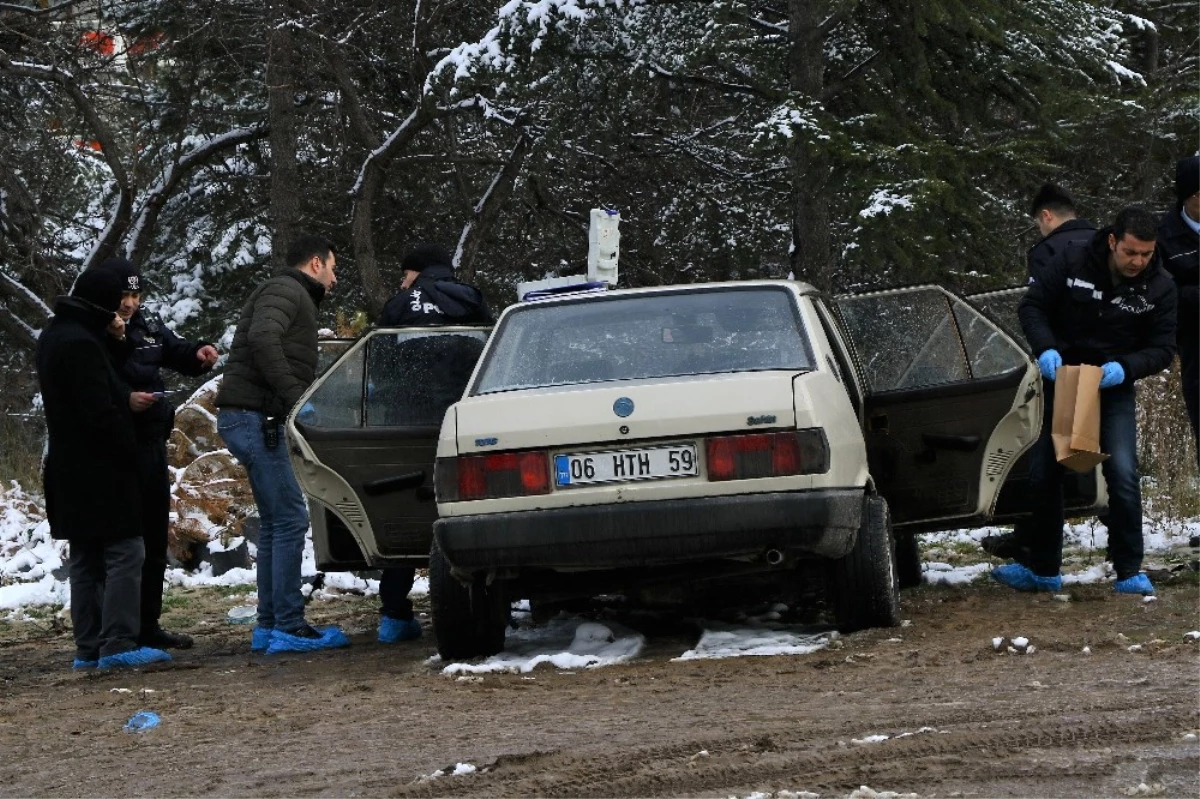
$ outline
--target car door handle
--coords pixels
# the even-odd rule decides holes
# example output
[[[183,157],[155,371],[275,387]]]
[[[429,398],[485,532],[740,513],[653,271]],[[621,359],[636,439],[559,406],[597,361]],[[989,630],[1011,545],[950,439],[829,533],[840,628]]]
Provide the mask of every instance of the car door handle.
[[[930,433],[922,433],[921,437],[926,449],[915,454],[914,459],[921,463],[933,463],[936,459],[936,453],[938,449],[950,451],[968,453],[977,450],[983,440],[977,435],[961,435]]]
[[[422,470],[410,473],[368,481],[363,484],[363,492],[370,496],[374,496],[410,488],[418,488],[425,482],[426,472]]]

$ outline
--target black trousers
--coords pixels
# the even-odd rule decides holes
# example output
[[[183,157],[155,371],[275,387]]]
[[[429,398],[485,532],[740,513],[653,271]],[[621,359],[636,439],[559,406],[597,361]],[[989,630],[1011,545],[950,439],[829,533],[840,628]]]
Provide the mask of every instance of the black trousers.
[[[1200,464],[1200,345],[1195,339],[1185,339],[1181,336],[1179,344],[1179,353],[1181,364],[1181,375],[1182,387],[1186,408],[1193,431],[1197,454],[1198,464]]]
[[[152,436],[148,437],[138,436],[137,469],[141,502],[142,536],[144,543],[145,556],[141,574],[141,632],[150,632],[157,628],[161,617],[165,574],[167,563],[167,551],[170,504],[170,480],[167,463],[165,438]]]
[[[69,545],[69,574],[71,589],[71,613],[77,658],[88,661],[136,649],[139,630],[139,594],[144,546],[141,538],[133,537],[109,542],[71,541]]]
[[[409,620],[413,618],[413,605],[408,596],[413,586],[415,578],[415,569],[411,567],[389,567],[382,570],[379,592],[381,603],[381,615],[401,620]]]

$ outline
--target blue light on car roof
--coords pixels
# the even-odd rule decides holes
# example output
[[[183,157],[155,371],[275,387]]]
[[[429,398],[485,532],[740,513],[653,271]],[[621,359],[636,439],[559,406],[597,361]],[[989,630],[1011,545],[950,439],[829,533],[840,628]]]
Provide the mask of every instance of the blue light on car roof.
[[[551,298],[569,294],[604,292],[608,287],[606,283],[598,281],[586,281],[584,282],[531,291],[521,297],[521,301],[528,302]]]

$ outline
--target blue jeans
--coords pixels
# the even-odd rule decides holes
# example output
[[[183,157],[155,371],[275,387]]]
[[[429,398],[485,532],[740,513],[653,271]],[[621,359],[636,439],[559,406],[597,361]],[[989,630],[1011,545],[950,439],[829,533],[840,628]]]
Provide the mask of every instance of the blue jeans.
[[[1100,391],[1100,449],[1111,456],[1101,465],[1109,496],[1108,528],[1109,553],[1119,580],[1139,573],[1144,553],[1141,498],[1137,458],[1137,434],[1134,387],[1131,382]],[[1060,573],[1062,561],[1064,513],[1062,491],[1064,468],[1057,463],[1051,436],[1054,397],[1053,382],[1045,381],[1045,410],[1041,434],[1030,454],[1030,486],[1033,514],[1024,543],[1030,550],[1029,569],[1041,576],[1054,576]]]
[[[247,410],[226,408],[219,411],[218,431],[231,453],[246,468],[261,522],[257,549],[258,626],[293,631],[304,625],[304,600],[301,591],[301,563],[309,519],[304,496],[297,482],[288,456],[287,445],[282,429],[278,430],[279,443],[273,449],[266,446],[263,433],[265,416],[261,413]]]

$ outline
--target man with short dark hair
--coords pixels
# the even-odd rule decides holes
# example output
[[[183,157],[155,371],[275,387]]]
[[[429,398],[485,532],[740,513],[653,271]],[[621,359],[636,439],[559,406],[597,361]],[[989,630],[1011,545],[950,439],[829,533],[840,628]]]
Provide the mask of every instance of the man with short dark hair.
[[[1191,156],[1177,162],[1175,180],[1176,204],[1162,219],[1159,229],[1159,247],[1164,267],[1174,277],[1179,293],[1177,340],[1181,365],[1182,386],[1186,407],[1196,443],[1197,455],[1200,460],[1200,352],[1200,156]]]
[[[1134,381],[1168,368],[1175,353],[1176,286],[1154,257],[1158,222],[1143,208],[1122,209],[1110,228],[1096,232],[1087,246],[1069,248],[1043,273],[1035,275],[1018,309],[1022,327],[1044,377],[1044,414],[1041,434],[1030,453],[1030,489],[1035,514],[1027,527],[1017,528],[1029,556],[1021,562],[998,567],[991,573],[995,580],[1022,591],[1060,590],[1064,516],[1062,488],[1064,468],[1057,463],[1051,436],[1054,382],[1059,366],[1089,364],[1103,368],[1100,396],[1100,447],[1110,456],[1102,466],[1109,493],[1108,544],[1117,579],[1113,589],[1119,593],[1153,594],[1153,586],[1141,569],[1143,553],[1141,493],[1137,466],[1136,417]]]
[[[1032,276],[1044,270],[1071,245],[1085,245],[1096,231],[1089,221],[1077,218],[1077,210],[1073,198],[1057,184],[1047,183],[1042,186],[1031,201],[1030,214],[1042,237],[1027,253],[1028,272]]]
[[[117,314],[124,325],[119,329],[110,328],[110,349],[115,357],[120,378],[136,393],[148,395],[153,399],[147,404],[136,402],[133,406],[137,448],[137,464],[142,506],[142,532],[145,548],[141,587],[141,627],[139,642],[147,647],[188,649],[194,643],[189,635],[165,631],[160,624],[167,559],[170,506],[170,479],[167,460],[166,443],[173,428],[175,408],[166,397],[161,369],[165,367],[186,376],[198,376],[210,370],[219,357],[216,349],[208,342],[193,342],[180,338],[157,315],[142,306],[143,284],[140,270],[129,260],[117,257],[105,260],[96,269],[114,272],[122,282],[122,295]]]
[[[252,650],[268,652],[311,651],[349,645],[349,639],[335,625],[318,631],[305,622],[301,578],[301,563],[309,521],[305,500],[292,468],[282,430],[283,420],[315,378],[318,358],[317,307],[324,297],[336,284],[336,250],[324,237],[308,235],[295,240],[287,251],[288,270],[259,284],[243,306],[215,404],[219,407],[218,430],[233,455],[245,466],[261,520],[257,550],[258,624],[252,635]]]
[[[379,326],[393,327],[491,324],[493,320],[482,293],[476,288],[455,280],[453,261],[449,252],[441,245],[426,242],[416,245],[406,254],[401,264],[403,275],[400,291],[386,303],[378,321]],[[408,596],[413,586],[415,571],[412,567],[397,566],[383,568],[380,581],[381,615],[377,639],[382,643],[396,643],[415,639],[421,636],[421,625],[414,617],[412,603]],[[443,367],[447,370],[467,371],[463,383],[475,361],[457,363],[463,360],[462,353],[453,353]]]

